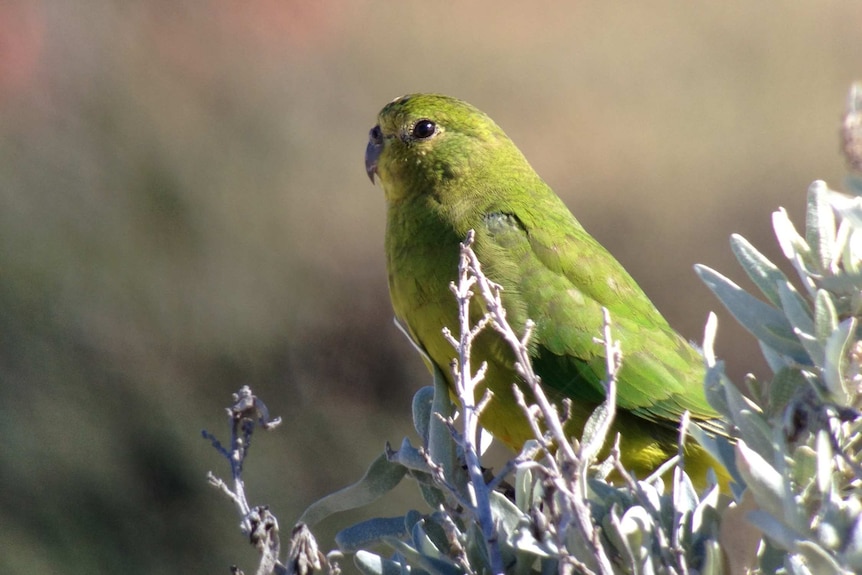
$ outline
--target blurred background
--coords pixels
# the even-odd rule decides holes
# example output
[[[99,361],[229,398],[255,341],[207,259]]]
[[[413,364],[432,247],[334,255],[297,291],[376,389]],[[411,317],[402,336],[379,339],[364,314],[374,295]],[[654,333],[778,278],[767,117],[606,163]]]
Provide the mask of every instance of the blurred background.
[[[437,91],[465,98],[494,117],[591,232],[619,258],[681,334],[699,341],[708,311],[720,311],[719,348],[733,376],[768,374],[753,340],[735,326],[691,270],[694,263],[706,263],[748,286],[728,247],[728,234],[740,232],[773,259],[781,259],[771,232],[770,213],[782,205],[801,223],[808,183],[821,178],[839,189],[845,173],[837,132],[849,84],[862,75],[862,4],[854,2],[591,3],[455,2],[156,0],[145,2],[7,0],[0,4],[0,515],[0,571],[7,573],[226,573],[233,562],[253,571],[255,554],[239,533],[233,504],[205,483],[208,469],[228,477],[227,465],[199,434],[203,427],[227,439],[224,410],[238,386],[248,383],[285,422],[276,433],[257,435],[245,471],[251,504],[269,503],[286,533],[307,503],[358,478],[384,444],[412,434],[409,399],[429,378],[416,354],[392,326],[383,259],[384,207],[382,192],[369,183],[362,164],[367,134],[381,105],[406,92]],[[317,529],[327,550],[342,517]],[[391,510],[418,503],[410,491],[398,493]]]

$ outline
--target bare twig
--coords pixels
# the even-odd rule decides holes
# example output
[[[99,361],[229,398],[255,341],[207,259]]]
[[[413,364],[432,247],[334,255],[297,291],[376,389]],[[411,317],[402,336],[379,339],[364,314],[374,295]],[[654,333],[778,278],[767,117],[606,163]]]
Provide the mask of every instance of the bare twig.
[[[673,479],[674,483],[672,498],[673,498],[674,517],[671,534],[671,550],[682,575],[688,575],[689,571],[685,555],[680,539],[681,533],[684,528],[683,523],[685,519],[684,515],[680,510],[682,506],[679,498],[683,495],[684,457],[684,451],[688,427],[690,423],[690,413],[686,410],[683,414],[680,425],[678,444],[678,461],[674,469]]]
[[[515,355],[515,368],[524,381],[528,385],[541,412],[545,423],[552,435],[559,449],[564,450],[567,459],[577,459],[569,440],[565,433],[556,407],[548,400],[541,387],[538,375],[534,372],[527,344],[532,334],[534,323],[528,319],[526,323],[524,336],[519,337],[508,322],[501,296],[502,287],[488,279],[482,271],[480,263],[475,253],[470,247],[473,235],[472,230],[462,248],[462,258],[466,259],[476,284],[486,304],[492,325],[510,346]]]
[[[253,394],[249,386],[243,386],[233,397],[233,405],[226,410],[231,423],[231,433],[230,448],[225,448],[214,435],[205,430],[201,433],[225,459],[229,462],[233,485],[232,489],[227,483],[210,472],[207,475],[208,481],[233,501],[237,508],[241,518],[241,531],[260,552],[260,562],[255,574],[264,575],[286,573],[286,568],[278,560],[280,548],[278,521],[266,505],[251,507],[248,501],[242,476],[243,465],[249,451],[253,434],[257,426],[269,431],[280,425],[280,418],[270,419],[268,410],[263,402]]]
[[[501,296],[502,288],[488,279],[482,272],[481,265],[471,246],[474,237],[471,231],[462,246],[461,267],[462,278],[469,272],[467,286],[477,287],[486,304],[491,325],[509,345],[515,356],[515,369],[532,393],[544,426],[548,431],[548,438],[543,431],[536,412],[528,405],[521,390],[514,386],[514,393],[526,416],[541,447],[546,450],[556,449],[556,457],[546,457],[541,470],[561,496],[560,501],[565,505],[551,512],[557,521],[553,531],[560,554],[560,573],[572,573],[575,569],[584,573],[594,573],[585,564],[566,551],[569,528],[574,527],[580,532],[597,564],[601,575],[612,575],[614,569],[601,541],[599,531],[593,521],[589,505],[586,500],[586,468],[598,449],[593,445],[588,447],[591,451],[578,453],[565,433],[558,410],[547,397],[533,368],[528,346],[534,325],[532,321],[526,321],[524,336],[518,336],[507,320]],[[615,409],[615,384],[620,352],[610,336],[610,319],[606,312],[604,339],[608,361],[608,399],[603,407],[606,411],[603,428],[598,431],[597,436],[608,433]],[[461,318],[469,318],[461,305]],[[462,333],[469,333],[469,328],[465,331],[462,323]]]
[[[450,286],[458,301],[460,338],[456,340],[450,333],[443,333],[458,351],[458,360],[453,367],[453,373],[457,395],[462,406],[463,418],[463,433],[460,438],[469,477],[468,488],[473,510],[483,534],[489,556],[490,565],[494,574],[503,574],[503,563],[490,504],[490,490],[485,482],[478,450],[480,435],[479,418],[480,406],[487,404],[487,396],[476,399],[477,387],[484,377],[487,366],[483,365],[474,376],[471,366],[472,342],[488,322],[487,317],[482,319],[473,327],[470,323],[470,301],[473,295],[471,289],[478,279],[471,274],[471,267],[467,254],[472,252],[469,248],[473,240],[472,230],[462,245],[458,282]]]

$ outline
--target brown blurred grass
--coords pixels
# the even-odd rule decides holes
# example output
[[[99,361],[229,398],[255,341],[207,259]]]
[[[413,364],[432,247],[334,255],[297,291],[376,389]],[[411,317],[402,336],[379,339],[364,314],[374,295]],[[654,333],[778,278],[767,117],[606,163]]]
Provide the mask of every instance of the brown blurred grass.
[[[204,471],[225,469],[197,432],[202,428],[222,432],[221,409],[238,386],[249,383],[286,422],[277,434],[257,438],[248,470],[253,503],[270,502],[285,528],[311,500],[356,478],[384,442],[410,434],[409,399],[427,379],[423,366],[391,325],[382,254],[383,200],[361,169],[366,135],[381,104],[408,91],[438,91],[466,98],[495,117],[593,234],[619,258],[683,335],[699,340],[707,312],[718,306],[690,269],[700,261],[743,280],[728,247],[728,234],[740,232],[777,260],[768,214],[782,204],[801,220],[806,186],[817,177],[839,186],[844,173],[836,135],[845,93],[862,60],[862,9],[857,3],[546,3],[477,3],[267,2],[260,3],[155,1],[131,4],[93,0],[77,3],[12,1],[0,7],[0,429],[0,564],[11,572],[217,572],[236,560],[252,565],[229,504],[205,484]],[[722,315],[719,346],[732,374],[766,373],[754,342]]]

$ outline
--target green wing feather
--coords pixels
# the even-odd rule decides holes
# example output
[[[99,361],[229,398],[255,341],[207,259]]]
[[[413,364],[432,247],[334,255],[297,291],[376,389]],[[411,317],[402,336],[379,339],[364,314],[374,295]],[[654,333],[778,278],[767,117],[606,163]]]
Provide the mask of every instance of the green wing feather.
[[[485,268],[490,277],[505,287],[504,298],[507,309],[519,310],[518,324],[528,317],[536,322],[535,368],[549,388],[576,401],[600,402],[604,395],[602,382],[606,369],[604,347],[595,341],[603,325],[602,306],[607,307],[611,313],[614,337],[620,341],[625,359],[618,380],[618,406],[651,421],[677,422],[685,409],[696,419],[708,419],[715,416],[698,385],[703,379],[702,361],[695,350],[672,330],[629,275],[577,222],[561,204],[548,206],[554,209],[524,211],[508,205],[508,211],[486,215],[476,246],[479,261],[494,263]],[[544,194],[547,203],[557,204],[557,197]],[[547,234],[546,229],[555,229],[555,234]]]

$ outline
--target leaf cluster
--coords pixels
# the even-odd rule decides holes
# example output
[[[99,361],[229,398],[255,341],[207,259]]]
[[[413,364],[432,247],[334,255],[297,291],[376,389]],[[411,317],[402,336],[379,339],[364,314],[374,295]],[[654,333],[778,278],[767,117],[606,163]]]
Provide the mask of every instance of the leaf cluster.
[[[750,567],[756,572],[806,574],[859,572],[862,568],[862,468],[860,464],[859,417],[862,349],[859,321],[862,297],[862,200],[830,190],[821,180],[809,187],[804,233],[798,232],[782,208],[773,214],[773,227],[783,254],[795,269],[800,290],[779,268],[739,235],[731,238],[733,253],[767,302],[750,295],[722,274],[703,266],[696,267],[699,275],[736,319],[754,335],[774,375],[765,382],[749,376],[744,383],[745,394],[728,380],[721,362],[712,361],[707,374],[707,391],[710,402],[732,424],[737,443],[735,453],[725,453],[723,462],[738,473],[757,507],[746,516],[763,535]]]

